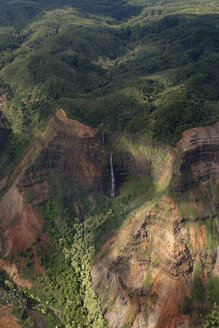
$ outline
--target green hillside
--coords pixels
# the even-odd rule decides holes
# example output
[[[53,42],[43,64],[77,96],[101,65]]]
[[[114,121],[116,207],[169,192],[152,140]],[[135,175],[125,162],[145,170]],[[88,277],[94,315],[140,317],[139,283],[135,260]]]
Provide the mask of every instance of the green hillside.
[[[20,118],[11,124],[18,130],[32,129],[41,122],[43,124],[56,107],[62,106],[69,115],[93,126],[101,127],[107,130],[122,130],[136,133],[173,144],[179,139],[182,131],[193,126],[208,124],[218,120],[218,48],[219,43],[218,22],[218,4],[214,1],[184,1],[183,5],[178,1],[133,1],[131,5],[116,1],[120,9],[115,9],[115,1],[93,1],[91,9],[88,1],[77,2],[68,0],[60,5],[59,1],[42,1],[29,2],[25,5],[19,1],[9,1],[2,5],[0,44],[1,54],[0,61],[1,69],[0,76],[3,86],[7,85],[13,97],[9,95],[8,112],[9,121],[13,121],[11,112]],[[131,9],[127,19],[123,14],[121,8],[131,8],[130,6],[142,7],[138,16]],[[112,7],[118,14],[116,19]],[[16,13],[11,11],[11,5]]]

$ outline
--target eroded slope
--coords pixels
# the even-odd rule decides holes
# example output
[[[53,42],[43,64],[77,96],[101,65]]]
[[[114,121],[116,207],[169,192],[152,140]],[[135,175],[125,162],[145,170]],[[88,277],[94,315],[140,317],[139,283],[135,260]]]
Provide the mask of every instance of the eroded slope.
[[[99,192],[103,191],[103,180],[104,170],[107,163],[107,158],[103,151],[100,132],[76,121],[68,119],[64,111],[60,109],[56,113],[50,120],[47,128],[39,141],[28,152],[12,174],[8,179],[7,184],[8,190],[0,201],[0,231],[1,235],[0,244],[1,255],[15,254],[18,250],[23,251],[32,245],[38,236],[44,243],[48,238],[41,232],[43,225],[43,220],[37,211],[36,206],[41,203],[46,202],[48,198],[49,182],[48,182],[50,171],[55,169],[57,178],[61,176],[73,184],[78,185],[87,192]]]
[[[217,255],[218,233],[217,228],[219,159],[219,132],[218,123],[213,126],[188,130],[183,135],[174,152],[175,162],[168,168],[174,172],[169,187],[165,192],[158,183],[157,192],[152,197],[152,201],[146,203],[145,208],[136,214],[125,228],[109,240],[102,248],[92,268],[92,276],[94,289],[100,297],[103,312],[108,321],[110,327],[131,327],[140,328],[200,326],[199,312],[204,314],[208,308],[207,295],[196,295],[205,289],[214,269]],[[185,300],[191,300],[189,311],[185,305]]]

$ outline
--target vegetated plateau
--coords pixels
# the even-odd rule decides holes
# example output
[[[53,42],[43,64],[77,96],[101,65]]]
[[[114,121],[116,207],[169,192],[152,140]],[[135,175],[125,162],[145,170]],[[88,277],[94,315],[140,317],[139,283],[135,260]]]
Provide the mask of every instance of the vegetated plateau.
[[[83,0],[34,0],[30,1],[12,0],[0,0],[0,257],[0,328],[13,327],[120,328],[219,327],[219,236],[219,96],[219,5],[217,0]]]

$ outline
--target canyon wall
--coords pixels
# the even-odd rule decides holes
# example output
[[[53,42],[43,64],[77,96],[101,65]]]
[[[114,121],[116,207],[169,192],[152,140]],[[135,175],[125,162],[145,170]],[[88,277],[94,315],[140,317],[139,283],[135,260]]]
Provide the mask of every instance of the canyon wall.
[[[218,223],[217,219],[219,199],[219,123],[212,126],[192,129],[184,132],[182,138],[174,150],[160,147],[156,149],[148,144],[143,148],[123,138],[115,139],[117,144],[112,147],[117,147],[113,159],[117,164],[121,163],[123,169],[143,180],[146,174],[153,182],[153,188],[144,204],[134,212],[129,222],[106,242],[97,255],[91,271],[93,287],[100,298],[103,313],[108,322],[110,328],[153,328],[202,326],[199,314],[207,312],[209,306],[206,294],[201,301],[195,298],[195,279],[206,290],[208,281],[214,276],[218,276]],[[106,171],[109,175],[109,157],[103,147],[101,132],[76,121],[68,119],[64,111],[59,109],[49,121],[46,130],[30,149],[5,183],[6,191],[0,202],[0,247],[1,257],[23,251],[32,245],[38,237],[42,243],[50,243],[48,236],[42,231],[44,222],[37,209],[38,205],[47,203],[53,183],[52,179],[75,186],[80,189],[80,195],[102,193],[106,193]],[[192,303],[193,317],[185,307],[185,299]],[[14,268],[14,272],[18,271],[13,265],[1,260],[0,267]],[[121,147],[125,147],[121,161],[119,159]],[[143,167],[144,160],[147,164],[145,171]]]
[[[161,193],[159,185],[153,197],[154,201],[146,202],[145,207],[132,217],[131,221],[126,227],[111,238],[102,248],[92,268],[93,286],[100,298],[103,312],[108,321],[110,328],[128,327],[141,328],[188,327],[192,326],[201,327],[200,312],[202,316],[208,310],[208,302],[205,295],[201,301],[196,296],[197,291],[195,287],[198,281],[198,291],[207,288],[207,284],[214,274],[217,266],[218,223],[217,219],[219,196],[219,122],[212,126],[192,129],[184,132],[182,138],[173,152],[169,156],[168,165],[164,166],[160,181],[164,182],[166,176],[172,176],[166,190]],[[191,301],[189,312],[186,308],[186,300]]]
[[[39,204],[47,201],[50,185],[48,180],[50,172],[53,170],[54,174],[54,179],[61,177],[69,182],[69,184],[80,186],[82,193],[97,192],[103,192],[103,178],[107,162],[107,158],[102,147],[101,134],[99,130],[91,128],[76,121],[68,119],[64,111],[60,109],[56,111],[55,115],[50,119],[46,130],[42,135],[39,141],[26,154],[6,183],[8,190],[0,201],[0,249],[1,255],[13,254],[18,250],[24,250],[31,245],[39,236],[43,241],[46,237],[41,232],[43,225],[43,220],[39,214],[36,207]]]

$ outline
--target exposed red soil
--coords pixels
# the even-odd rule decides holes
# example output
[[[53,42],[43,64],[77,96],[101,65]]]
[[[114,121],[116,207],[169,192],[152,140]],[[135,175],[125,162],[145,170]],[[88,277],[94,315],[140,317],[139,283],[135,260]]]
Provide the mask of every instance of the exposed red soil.
[[[192,192],[190,192],[190,199],[191,203],[196,211],[198,213],[202,213],[203,207],[203,205],[199,202],[198,201],[194,193]]]
[[[213,125],[204,127],[200,127],[189,129],[183,132],[181,140],[179,142],[178,146],[182,146],[182,149],[186,150],[189,145],[190,148],[196,148],[197,146],[197,141],[199,141],[199,144],[205,143],[206,138],[208,140],[210,135],[212,144],[217,141],[219,134],[219,121]]]
[[[39,236],[40,240],[40,244],[42,247],[46,245],[50,246],[51,247],[55,250],[55,246],[54,245],[51,241],[51,240],[46,233],[41,233]]]
[[[196,251],[203,248],[206,244],[207,240],[206,239],[206,227],[207,226],[203,225],[199,227],[193,226],[190,229],[190,235],[192,244],[194,251]]]
[[[68,119],[65,112],[60,108],[50,120],[45,131],[42,135],[42,140],[47,146],[46,152],[41,157],[41,166],[56,168],[60,175],[67,177],[70,181],[83,187],[88,190],[97,191],[99,192],[103,190],[104,171],[107,165],[107,157],[103,149],[100,133],[99,129],[94,129],[74,120]]]
[[[19,324],[18,326],[17,320],[18,321],[10,312],[10,307],[6,306],[0,306],[0,328],[21,328]]]
[[[43,225],[43,220],[36,209],[38,204],[47,201],[47,196],[49,187],[47,178],[50,167],[55,167],[58,174],[66,177],[74,183],[98,191],[102,190],[103,174],[107,159],[104,152],[98,129],[93,129],[81,123],[74,120],[68,119],[64,111],[60,108],[50,120],[45,131],[42,135],[37,144],[30,148],[17,166],[8,180],[8,184],[13,183],[9,190],[3,197],[0,202],[0,251],[3,257],[9,254],[16,256],[17,251],[23,251],[30,247],[39,238],[41,246],[49,245],[54,248],[48,236],[41,233]],[[15,264],[6,262],[1,259],[1,268],[7,271],[15,282],[30,289],[32,283],[19,277],[18,270]],[[34,249],[33,254],[35,272],[40,275],[44,274],[45,270],[40,266],[38,257]],[[36,158],[40,160],[37,167],[32,170]],[[20,259],[19,268],[20,272],[22,271],[23,261]],[[33,200],[30,199],[33,193]]]
[[[28,205],[23,211],[21,214],[20,218],[16,224],[15,225],[10,227],[8,231],[8,236],[10,236],[10,240],[11,244],[10,253],[16,253],[17,250],[22,250],[22,251],[31,246],[36,239],[39,235],[43,225],[43,221],[42,219],[37,212],[32,209],[30,205]]]
[[[42,267],[39,263],[39,259],[37,255],[35,250],[32,251],[34,262],[34,267],[36,274],[41,276],[44,275],[45,271],[44,267]]]
[[[64,128],[71,131],[71,133],[73,133],[78,137],[91,137],[95,136],[98,131],[97,129],[93,129],[88,126],[81,123],[75,120],[69,119],[63,109],[59,109],[56,113],[56,117],[58,118],[60,122],[62,122],[65,126]]]
[[[0,260],[0,269],[1,269],[7,272],[15,283],[22,287],[29,288],[33,287],[32,286],[32,284],[28,279],[22,278],[21,278],[19,274],[18,269],[14,263],[10,263],[1,259]]]
[[[182,309],[183,301],[186,296],[190,296],[189,289],[185,282],[183,276],[179,279],[175,280],[172,279],[168,282],[173,286],[171,288],[165,296],[165,301],[159,311],[159,323],[160,321],[159,327],[164,328],[176,328],[180,322],[185,322],[189,323],[190,317],[186,315],[182,315]],[[159,295],[162,291],[162,287],[169,278],[162,273],[158,273],[152,282],[152,288],[151,295]],[[150,306],[154,306],[151,303]]]
[[[200,280],[201,278],[202,284],[206,287],[207,287],[208,281],[208,277],[206,268],[204,268],[203,267],[202,272],[200,276]]]
[[[75,120],[69,119],[63,109],[58,109],[55,114],[50,120],[46,129],[44,133],[43,131],[42,137],[45,141],[54,136],[54,134],[58,131],[63,131],[63,133],[67,134],[81,138],[89,138],[93,137],[97,134],[99,130],[98,129],[94,129]]]

